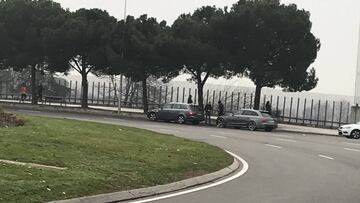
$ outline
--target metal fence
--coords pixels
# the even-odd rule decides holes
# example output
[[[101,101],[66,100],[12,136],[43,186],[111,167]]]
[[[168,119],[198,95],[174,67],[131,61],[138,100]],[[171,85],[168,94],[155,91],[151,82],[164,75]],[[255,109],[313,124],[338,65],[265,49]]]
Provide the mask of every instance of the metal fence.
[[[350,111],[351,107],[350,102],[342,101],[317,100],[309,98],[299,98],[284,96],[262,95],[261,100],[261,109],[264,109],[266,101],[269,101],[272,107],[273,115],[277,117],[280,122],[294,124],[317,127],[335,128],[343,124],[349,123]],[[118,83],[94,82],[89,83],[88,101],[89,105],[118,107],[118,98],[119,88],[122,89],[121,101],[123,106],[129,108],[139,109],[143,108],[142,99],[142,86],[138,83],[124,83],[119,87]],[[248,92],[236,92],[212,90],[204,88],[204,103],[211,102],[216,112],[217,103],[220,99],[224,105],[226,111],[233,112],[242,109],[252,109],[254,105],[254,93]],[[148,85],[148,98],[149,108],[156,108],[168,102],[186,102],[189,95],[192,95],[194,103],[198,103],[198,94],[196,89],[181,87]],[[57,88],[54,88],[54,84],[51,88],[44,87],[44,95],[62,97],[70,104],[81,104],[81,83],[77,81],[73,81],[57,80]],[[0,82],[0,99],[13,100],[19,100],[18,86],[21,85],[14,82]],[[28,100],[32,99],[30,94]]]

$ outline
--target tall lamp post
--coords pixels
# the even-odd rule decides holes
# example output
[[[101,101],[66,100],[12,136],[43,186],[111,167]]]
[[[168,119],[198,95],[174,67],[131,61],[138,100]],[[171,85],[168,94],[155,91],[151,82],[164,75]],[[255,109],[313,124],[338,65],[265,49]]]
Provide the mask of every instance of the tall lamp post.
[[[122,113],[121,112],[121,107],[122,91],[123,77],[120,73],[120,85],[119,89],[118,104],[118,114]],[[124,5],[124,21],[126,24],[127,10],[127,0],[125,0]],[[125,44],[125,32],[124,30],[123,40],[123,44]],[[124,57],[124,53],[123,51],[122,57]],[[126,29],[126,26],[125,27]]]

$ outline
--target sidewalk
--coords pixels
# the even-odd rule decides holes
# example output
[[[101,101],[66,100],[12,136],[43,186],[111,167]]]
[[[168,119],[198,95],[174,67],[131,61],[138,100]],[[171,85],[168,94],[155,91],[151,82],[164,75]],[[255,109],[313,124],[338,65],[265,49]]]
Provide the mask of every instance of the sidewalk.
[[[98,115],[117,116],[122,117],[137,118],[147,119],[143,114],[143,110],[139,109],[123,108],[120,115],[117,114],[117,107],[101,106],[89,106],[89,109],[84,109],[80,108],[80,105],[76,105],[68,104],[66,107],[62,106],[58,103],[52,103],[52,106],[39,104],[40,105],[31,105],[29,101],[24,104],[20,104],[17,100],[0,100],[0,106],[2,106],[6,109],[20,109],[40,111],[51,111],[72,113],[93,114]],[[320,135],[335,136],[339,136],[337,130],[331,129],[327,129],[310,127],[293,125],[283,124],[279,124],[277,129],[273,132],[286,132],[290,133],[311,134]],[[212,117],[213,123],[216,121],[216,117]]]
[[[275,132],[288,132],[293,133],[312,134],[323,135],[332,136],[339,136],[337,130],[331,129],[316,128],[310,127],[293,125],[283,124],[279,124],[277,130],[276,128]]]

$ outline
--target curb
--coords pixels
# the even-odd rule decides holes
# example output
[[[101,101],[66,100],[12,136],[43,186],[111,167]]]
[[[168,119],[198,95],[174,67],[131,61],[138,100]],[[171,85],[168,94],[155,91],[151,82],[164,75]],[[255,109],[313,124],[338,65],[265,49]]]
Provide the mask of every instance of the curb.
[[[25,104],[21,104],[9,102],[5,102],[1,101],[0,106],[5,109],[20,110],[38,111],[47,112],[54,112],[73,113],[86,115],[90,115],[107,116],[115,118],[121,118],[138,119],[147,120],[147,118],[144,114],[135,112],[122,112],[119,114],[115,111],[96,109],[85,109],[77,107],[67,107],[57,106],[39,105]],[[278,128],[273,132],[279,132],[292,133],[301,134],[318,135],[325,136],[342,137],[335,133],[331,134],[325,133],[309,132],[303,131],[283,130]]]
[[[227,176],[235,172],[240,168],[240,164],[238,160],[234,158],[234,162],[229,166],[219,171],[205,175],[184,180],[164,185],[155,186],[147,188],[137,189],[126,191],[105,194],[76,198],[65,200],[53,201],[47,203],[50,203],[102,203],[113,202],[128,201],[143,198],[174,192],[202,185],[209,183],[214,182]]]

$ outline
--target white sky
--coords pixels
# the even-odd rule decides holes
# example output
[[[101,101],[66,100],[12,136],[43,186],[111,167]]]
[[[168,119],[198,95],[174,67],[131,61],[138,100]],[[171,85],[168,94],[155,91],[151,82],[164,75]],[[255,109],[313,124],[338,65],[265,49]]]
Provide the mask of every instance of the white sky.
[[[312,92],[323,93],[347,95],[354,95],[355,87],[355,78],[357,59],[357,50],[360,14],[360,0],[281,0],[286,4],[293,3],[297,4],[299,8],[303,8],[311,12],[311,19],[313,23],[313,33],[321,40],[322,46],[316,61],[312,66],[316,68],[320,81],[318,85]],[[170,25],[181,13],[189,13],[202,6],[207,5],[215,5],[218,7],[231,6],[236,0],[140,0],[128,0],[127,14],[137,16],[145,13],[160,20],[166,20]],[[122,20],[124,14],[124,0],[54,0],[61,3],[63,7],[71,10],[75,10],[81,8],[100,8],[106,10],[112,15]],[[230,83],[249,86],[251,83],[245,79],[235,79],[225,83]],[[216,83],[217,81],[211,80],[210,82]],[[224,83],[222,80],[218,82]]]

